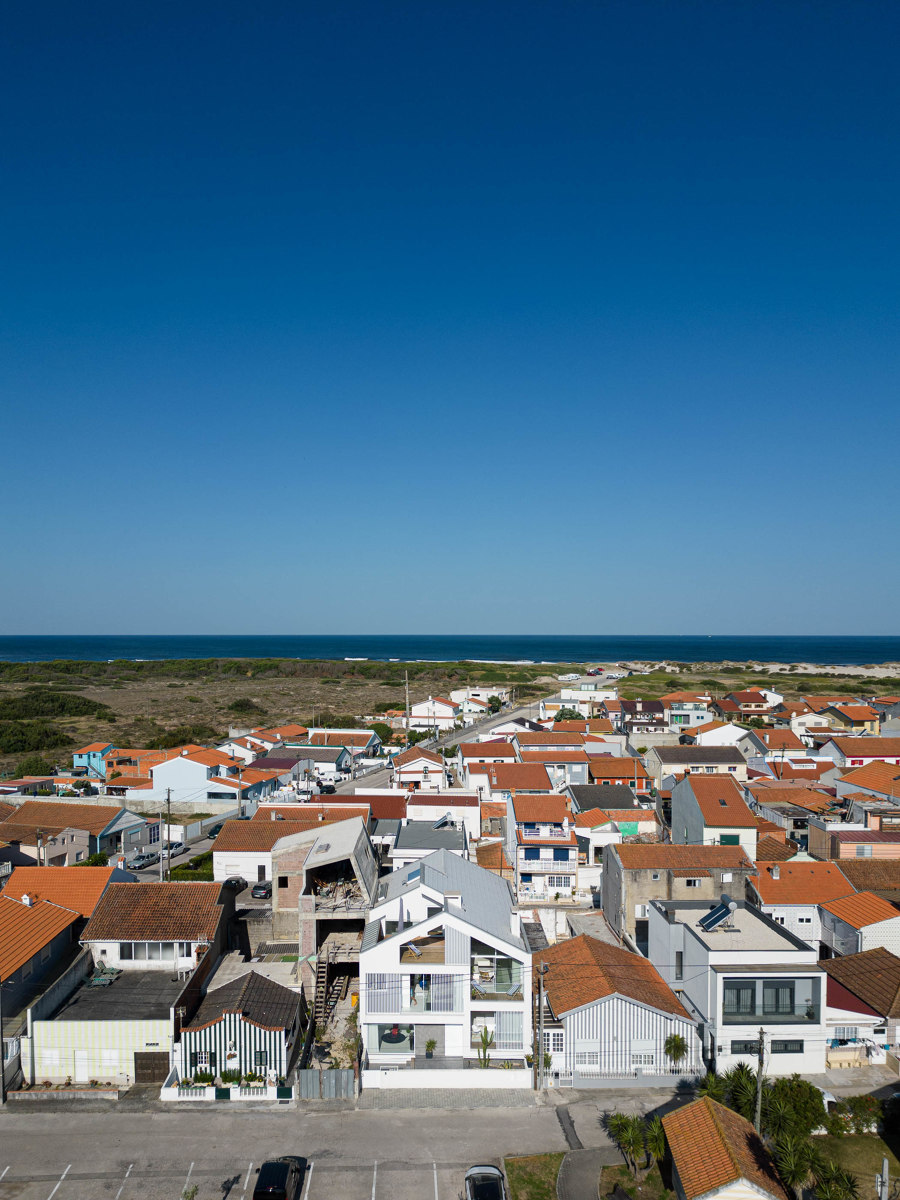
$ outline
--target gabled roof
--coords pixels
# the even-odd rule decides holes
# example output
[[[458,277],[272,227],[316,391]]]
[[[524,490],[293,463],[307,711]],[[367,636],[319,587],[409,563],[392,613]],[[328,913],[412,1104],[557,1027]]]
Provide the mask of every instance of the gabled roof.
[[[249,852],[269,852],[278,840],[291,834],[325,826],[357,814],[350,810],[346,815],[342,815],[321,821],[312,815],[308,821],[292,820],[243,821],[233,820],[227,821],[211,846],[213,853],[224,852],[236,853]],[[366,809],[364,819],[369,814]]]
[[[756,860],[759,865],[764,865],[768,863],[778,863],[788,861],[796,856],[801,847],[793,841],[767,835],[758,838]]]
[[[900,800],[900,766],[890,763],[875,761],[862,766],[849,770],[840,777],[841,783],[850,785],[856,788],[868,789],[895,796]]]
[[[325,823],[348,819],[355,816],[360,816],[365,820],[370,812],[368,803],[352,795],[347,795],[345,804],[341,802],[341,797],[331,795],[328,802],[314,802],[300,804],[268,805],[258,807],[252,818],[250,823],[267,822],[272,823],[280,818],[285,822],[296,822],[306,824]],[[234,822],[242,824],[247,822]]]
[[[629,781],[650,779],[643,764],[639,759],[625,756],[611,756],[592,756],[589,767],[589,773],[592,778],[604,781],[618,780]]]
[[[744,850],[738,846],[677,845],[666,843],[653,844],[623,843],[612,847],[612,852],[618,855],[623,867],[627,870],[681,868],[750,869],[752,865]]]
[[[834,712],[853,722],[868,722],[877,720],[879,716],[878,711],[866,705],[835,704],[829,706],[826,712]]]
[[[12,821],[17,827],[29,826],[35,829],[42,829],[46,832],[51,828],[56,830],[71,829],[83,830],[97,837],[124,812],[121,805],[97,805],[36,800],[27,801],[18,807]],[[0,837],[4,836],[0,827]]]
[[[21,901],[23,895],[28,895],[33,900],[45,900],[71,910],[83,917],[90,917],[116,869],[112,867],[56,867],[18,866],[12,872],[3,891],[3,895]]]
[[[238,1013],[249,1023],[266,1030],[289,1030],[295,1020],[300,1002],[300,994],[253,971],[208,992],[190,1022],[185,1028],[189,1033],[219,1022],[225,1013]]]
[[[414,746],[406,750],[395,756],[392,760],[392,764],[398,766],[406,766],[421,760],[443,767],[444,761],[441,756],[429,750]]]
[[[543,792],[551,792],[552,786],[548,773],[543,765],[532,763],[503,763],[487,765],[485,772],[491,790],[499,790]]]
[[[841,869],[854,886],[859,890],[871,891],[877,894],[900,892],[900,859],[867,858],[841,860]]]
[[[214,882],[157,882],[139,884],[111,883],[101,898],[82,936],[82,941],[213,941],[223,912],[221,905],[222,884]]]
[[[775,728],[771,729],[756,729],[751,731],[763,742],[769,750],[795,750],[804,751],[805,747],[800,738],[789,728]]]
[[[855,737],[835,736],[831,740],[845,757],[876,758],[900,757],[900,738],[882,737]]]
[[[754,885],[764,904],[785,905],[814,905],[852,894],[855,890],[836,862],[815,862],[779,863],[777,867],[778,878],[775,878],[771,867],[763,865],[750,882]]]
[[[856,996],[871,1006],[884,1018],[900,1018],[900,959],[882,946],[855,954],[820,961],[819,965],[829,977],[835,979]]]
[[[497,758],[504,760],[515,761],[516,755],[515,750],[509,742],[500,740],[482,743],[460,743],[457,748],[462,759]]]
[[[743,828],[755,828],[756,819],[745,802],[740,789],[731,776],[723,774],[709,776],[692,774],[679,786],[690,787],[700,809],[704,824],[708,828],[726,827]]]
[[[771,1156],[750,1121],[706,1096],[671,1112],[662,1118],[668,1144],[686,1199],[691,1200],[714,1193],[730,1184],[745,1180],[755,1188],[779,1200],[791,1200],[779,1177]]]
[[[5,980],[42,950],[49,942],[80,919],[77,912],[46,900],[39,900],[29,906],[3,893],[0,897],[0,979]]]
[[[72,755],[81,755],[89,753],[102,753],[112,748],[112,744],[109,743],[95,742],[82,747],[74,751]]]
[[[735,746],[679,746],[662,746],[654,747],[654,751],[663,765],[684,765],[689,766],[695,763],[707,765],[743,765],[745,760]]]
[[[900,919],[900,911],[887,901],[871,892],[859,892],[823,903],[821,907],[846,923],[857,929],[895,918]]]
[[[575,1009],[616,994],[621,995],[667,1013],[690,1019],[687,1012],[653,965],[643,957],[584,934],[549,947],[535,955],[535,966],[545,962],[550,968],[544,978],[544,988],[553,1013],[558,1017]]]

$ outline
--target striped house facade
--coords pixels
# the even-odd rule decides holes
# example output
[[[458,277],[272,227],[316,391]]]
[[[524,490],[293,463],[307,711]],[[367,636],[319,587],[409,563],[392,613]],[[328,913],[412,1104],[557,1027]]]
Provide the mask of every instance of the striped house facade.
[[[552,1057],[552,1072],[559,1075],[559,1082],[577,1087],[596,1087],[631,1079],[643,1086],[670,1084],[679,1076],[694,1076],[703,1072],[701,1048],[694,1022],[620,995],[613,995],[563,1015],[559,1025],[545,1029],[545,1049]],[[673,1033],[683,1037],[688,1050],[687,1056],[676,1065],[665,1054],[664,1043]]]
[[[236,1071],[243,1075],[250,1073],[264,1077],[274,1074],[280,1077],[287,1074],[298,1038],[305,1029],[308,1018],[306,1001],[302,994],[251,971],[236,980],[208,992],[188,1025],[182,1029],[178,1052],[180,1062],[179,1073],[182,1080],[202,1071],[215,1076],[225,1071]]]
[[[225,1013],[217,1022],[198,1029],[184,1029],[181,1040],[181,1078],[192,1076],[198,1071],[207,1071],[214,1075],[224,1070],[237,1070],[244,1074],[251,1072],[263,1076],[272,1071],[281,1076],[285,1075],[299,1024],[299,996],[296,1022],[291,1030],[263,1028],[236,1012]]]

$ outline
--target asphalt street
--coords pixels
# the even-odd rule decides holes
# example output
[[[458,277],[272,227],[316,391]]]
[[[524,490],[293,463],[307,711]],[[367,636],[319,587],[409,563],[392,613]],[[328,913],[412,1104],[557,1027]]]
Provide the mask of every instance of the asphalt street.
[[[566,1141],[553,1107],[478,1110],[477,1119],[468,1111],[378,1111],[338,1113],[217,1111],[142,1114],[132,1113],[6,1112],[0,1115],[0,1200],[179,1200],[184,1187],[197,1184],[196,1200],[250,1200],[257,1168],[264,1159],[292,1154],[306,1160],[303,1200],[459,1200],[465,1170],[474,1163],[499,1162],[505,1156],[566,1149]]]

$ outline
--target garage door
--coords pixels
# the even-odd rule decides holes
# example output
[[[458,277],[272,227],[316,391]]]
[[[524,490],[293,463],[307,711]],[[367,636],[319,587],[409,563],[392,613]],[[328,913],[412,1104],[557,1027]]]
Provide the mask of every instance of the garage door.
[[[165,1052],[134,1052],[134,1065],[135,1083],[142,1084],[164,1083],[169,1071],[169,1055]]]

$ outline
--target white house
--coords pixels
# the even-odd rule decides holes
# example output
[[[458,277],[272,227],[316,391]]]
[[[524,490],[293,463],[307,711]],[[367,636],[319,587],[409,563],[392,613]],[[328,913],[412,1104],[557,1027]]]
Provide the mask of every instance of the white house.
[[[839,768],[853,768],[867,765],[873,762],[882,762],[900,764],[900,738],[892,737],[850,737],[836,736],[821,747],[820,754],[833,760]]]
[[[856,890],[835,861],[789,861],[760,864],[758,873],[748,880],[752,900],[762,911],[790,933],[801,939],[818,952],[822,943],[822,923],[819,905],[851,894]]]
[[[443,757],[433,751],[414,746],[394,756],[391,763],[393,787],[412,790],[440,790],[447,786],[447,774]]]
[[[673,1183],[677,1200],[750,1200],[791,1200],[791,1195],[782,1183],[771,1154],[751,1123],[739,1114],[706,1096],[668,1113],[662,1120],[672,1164]]]
[[[758,825],[733,777],[721,774],[703,775],[692,773],[681,778],[673,789],[671,799],[671,839],[674,844],[697,845],[724,845],[741,846],[752,860],[756,857]]]
[[[673,1086],[680,1077],[695,1077],[704,1071],[696,1018],[692,1018],[652,964],[640,956],[587,935],[579,935],[535,954],[534,971],[543,971],[543,990],[545,999],[544,1052],[551,1055],[550,1080],[557,1085],[578,1087]],[[665,1046],[674,1035],[684,1040],[684,1055],[673,1061]]]
[[[877,948],[883,948],[900,955],[900,911],[887,901],[871,892],[860,891],[821,904],[822,926],[821,942],[834,955],[847,955]]]
[[[280,772],[249,766],[241,759],[217,750],[197,749],[185,749],[181,754],[149,768],[154,783],[152,790],[141,792],[140,797],[148,801],[164,800],[168,793],[173,802],[193,801],[201,809],[205,800],[226,800],[233,804],[252,805],[275,790],[279,786]]]
[[[536,898],[551,898],[556,895],[569,896],[577,889],[578,844],[574,833],[574,822],[563,797],[554,795],[515,795],[507,799],[507,852],[515,871],[516,894],[520,900]]]
[[[438,696],[414,703],[410,707],[410,728],[421,730],[449,730],[454,728],[460,716],[459,706],[452,701],[443,697]]]
[[[741,1062],[755,1063],[760,1027],[764,1034],[767,1068],[769,1075],[820,1074],[825,1068],[825,1014],[824,978],[815,950],[745,901],[723,897],[723,903],[711,907],[708,901],[652,901],[649,905],[648,956],[691,1014],[701,1022],[706,1063],[720,1074]]]
[[[462,1067],[465,1060],[475,1061],[483,1041],[489,1058],[525,1066],[525,1055],[531,1052],[531,954],[507,881],[446,851],[440,851],[381,880],[364,932],[360,954],[360,1000],[359,1023],[369,1067],[419,1068],[430,1051],[437,1068]]]
[[[443,821],[444,826],[450,825],[459,828],[464,828],[468,839],[479,839],[481,832],[480,800],[477,792],[467,792],[453,788],[441,791],[417,790],[409,794],[406,807],[406,814],[409,821],[414,821],[434,823]]]

